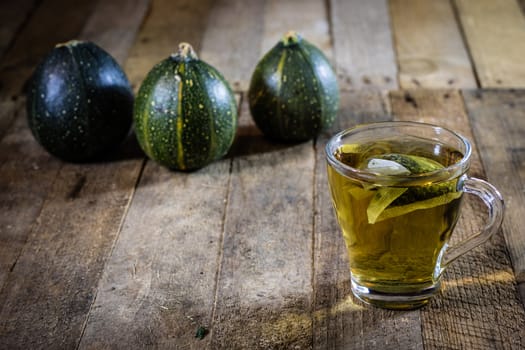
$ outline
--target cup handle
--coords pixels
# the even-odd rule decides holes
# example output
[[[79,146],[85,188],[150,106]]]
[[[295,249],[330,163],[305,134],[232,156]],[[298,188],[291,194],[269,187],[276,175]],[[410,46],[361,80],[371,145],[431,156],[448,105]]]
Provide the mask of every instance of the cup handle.
[[[475,195],[482,199],[485,204],[488,208],[488,222],[481,232],[466,239],[459,243],[448,248],[445,253],[441,266],[442,271],[452,262],[465,253],[487,241],[499,228],[503,220],[504,210],[504,202],[502,197],[498,190],[491,184],[483,180],[476,178],[468,178],[464,179],[463,192]]]

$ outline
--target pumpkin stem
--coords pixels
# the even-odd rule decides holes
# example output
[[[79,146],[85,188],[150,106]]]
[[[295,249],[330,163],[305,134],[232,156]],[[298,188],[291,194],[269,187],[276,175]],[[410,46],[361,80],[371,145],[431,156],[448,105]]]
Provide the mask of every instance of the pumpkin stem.
[[[172,58],[174,56],[178,56],[185,60],[188,59],[197,59],[198,57],[192,46],[189,43],[183,42],[179,44],[178,51],[176,54],[172,54]]]
[[[284,35],[282,39],[282,43],[286,46],[292,45],[293,44],[297,44],[302,38],[296,31],[290,30]]]
[[[65,42],[56,44],[55,47],[56,48],[63,47],[65,46],[70,47],[75,46],[81,43],[83,43],[83,41],[79,40],[72,40]]]

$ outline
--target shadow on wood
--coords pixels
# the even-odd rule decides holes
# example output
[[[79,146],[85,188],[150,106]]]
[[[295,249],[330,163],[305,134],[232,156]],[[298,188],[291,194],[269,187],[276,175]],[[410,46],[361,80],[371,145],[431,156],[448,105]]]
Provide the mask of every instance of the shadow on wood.
[[[247,125],[239,125],[236,138],[230,150],[226,156],[227,158],[231,158],[250,155],[274,152],[286,149],[311,141],[299,142],[286,142],[277,140],[273,140],[264,136],[254,124],[249,124]]]
[[[140,159],[145,157],[144,153],[140,147],[133,131],[131,131],[121,145],[109,153],[105,156],[100,158],[100,162],[112,162],[121,160]]]

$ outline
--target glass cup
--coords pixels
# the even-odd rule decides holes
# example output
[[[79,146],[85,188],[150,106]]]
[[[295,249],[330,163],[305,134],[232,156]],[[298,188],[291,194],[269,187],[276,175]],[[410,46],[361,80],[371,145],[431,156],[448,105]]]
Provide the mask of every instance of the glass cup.
[[[365,302],[381,307],[393,309],[412,309],[425,305],[439,290],[441,276],[448,265],[457,258],[485,241],[499,229],[503,218],[504,208],[503,200],[497,189],[485,181],[467,176],[472,149],[468,140],[455,132],[435,125],[412,122],[383,122],[357,126],[343,131],[332,137],[326,145],[328,168],[328,178],[333,204],[348,252],[351,276],[351,285],[354,295]],[[478,233],[453,246],[448,243],[459,216],[463,193],[471,193],[481,198],[488,208],[488,220],[486,226]]]

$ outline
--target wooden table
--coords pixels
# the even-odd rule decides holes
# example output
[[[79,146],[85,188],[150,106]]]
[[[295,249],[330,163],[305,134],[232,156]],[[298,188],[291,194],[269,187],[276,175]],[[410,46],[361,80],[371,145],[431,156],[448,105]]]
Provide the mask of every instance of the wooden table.
[[[112,1],[19,0],[0,3],[0,349],[114,349],[127,348],[208,349],[525,349],[525,217],[525,23],[522,0],[365,0],[215,0],[116,0]],[[458,260],[445,274],[442,292],[424,308],[408,312],[387,311],[367,306],[351,297],[346,253],[331,207],[325,172],[324,144],[332,133],[357,123],[379,120],[420,120],[447,126],[467,135],[476,145],[471,175],[484,178],[498,186],[506,199],[507,211],[502,230],[486,244]],[[173,52],[181,40],[192,43],[202,58],[217,68],[228,78],[239,99],[240,123],[235,144],[227,157],[193,173],[172,172],[145,158],[132,137],[106,161],[71,165],[50,156],[35,141],[27,128],[22,88],[37,62],[57,43],[74,38],[89,39],[104,47],[122,64],[135,89],[153,65]],[[336,68],[343,96],[337,124],[314,141],[289,146],[265,140],[251,121],[245,94],[252,70],[260,57],[289,29],[295,29],[325,52]],[[466,237],[483,224],[484,207],[472,199],[466,204],[454,239]]]

